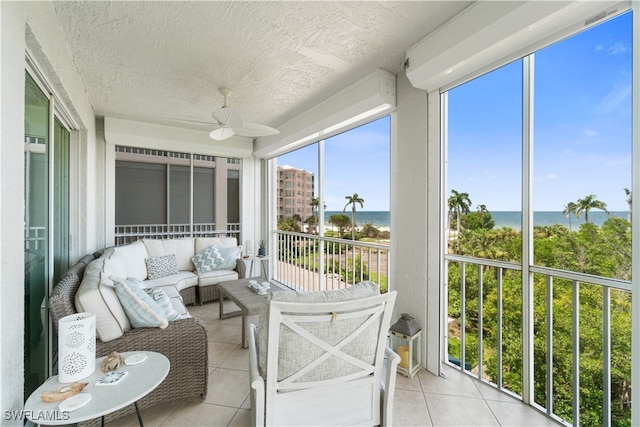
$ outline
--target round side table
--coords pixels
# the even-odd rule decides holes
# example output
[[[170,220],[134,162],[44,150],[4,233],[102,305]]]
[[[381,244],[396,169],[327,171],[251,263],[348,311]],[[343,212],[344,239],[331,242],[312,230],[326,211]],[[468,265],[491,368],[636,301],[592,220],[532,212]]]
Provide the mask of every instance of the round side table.
[[[143,353],[147,355],[147,359],[141,363],[133,366],[124,365],[118,369],[129,373],[117,384],[96,386],[96,382],[106,374],[100,368],[104,357],[96,358],[96,371],[90,376],[77,382],[89,383],[82,392],[91,394],[91,399],[85,406],[69,412],[59,410],[59,402],[48,403],[41,400],[41,392],[46,391],[51,391],[59,389],[67,384],[59,383],[57,375],[46,380],[39,388],[35,390],[27,400],[24,407],[26,418],[37,424],[54,425],[73,424],[104,416],[131,404],[135,405],[140,425],[142,426],[142,421],[138,407],[137,401],[151,392],[165,379],[170,369],[170,363],[167,357],[157,352],[143,351],[121,353],[124,358],[134,354]]]

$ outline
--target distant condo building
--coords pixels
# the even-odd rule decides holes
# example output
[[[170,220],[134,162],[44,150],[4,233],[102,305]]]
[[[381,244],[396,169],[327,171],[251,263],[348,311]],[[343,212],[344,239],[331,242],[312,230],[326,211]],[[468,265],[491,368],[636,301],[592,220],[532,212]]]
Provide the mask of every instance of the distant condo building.
[[[277,166],[278,179],[277,184],[278,203],[277,204],[278,218],[286,218],[293,217],[296,213],[304,221],[313,214],[313,209],[311,205],[311,201],[314,196],[314,187],[315,179],[313,173],[287,165]]]

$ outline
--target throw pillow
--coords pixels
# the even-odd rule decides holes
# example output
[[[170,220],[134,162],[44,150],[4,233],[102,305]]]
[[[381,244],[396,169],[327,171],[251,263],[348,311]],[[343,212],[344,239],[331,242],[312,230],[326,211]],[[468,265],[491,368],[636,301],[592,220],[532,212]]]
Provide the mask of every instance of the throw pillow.
[[[168,321],[170,322],[172,321],[179,320],[181,317],[179,312],[175,310],[168,295],[162,290],[157,288],[148,288],[144,290],[160,307],[164,312]]]
[[[237,258],[239,258],[242,250],[242,246],[237,246],[235,247],[218,247],[218,251],[223,260],[220,264],[216,264],[214,270],[231,270],[235,268]]]
[[[146,288],[143,282],[135,278],[127,277],[126,280],[128,282],[136,285],[149,295],[160,307],[164,312],[165,316],[169,322],[180,319],[181,317],[180,313],[174,308],[170,298],[164,290],[157,288]]]
[[[152,280],[175,274],[178,274],[179,271],[177,265],[176,254],[171,254],[169,255],[147,258],[145,260],[149,280]]]
[[[198,273],[201,274],[214,270],[216,266],[222,264],[224,260],[216,246],[210,246],[192,257],[192,261]]]
[[[164,315],[164,310],[142,289],[137,284],[115,276],[111,276],[108,278],[114,282],[115,290],[117,296],[133,328],[148,327],[158,327],[162,329],[167,327],[168,323],[167,319]]]

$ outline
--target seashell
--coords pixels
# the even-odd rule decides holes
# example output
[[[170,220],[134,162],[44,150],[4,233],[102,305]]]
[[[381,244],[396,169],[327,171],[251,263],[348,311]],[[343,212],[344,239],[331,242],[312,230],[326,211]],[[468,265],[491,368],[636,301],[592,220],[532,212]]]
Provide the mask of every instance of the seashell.
[[[82,383],[77,382],[64,386],[57,390],[49,391],[43,391],[41,394],[41,398],[44,402],[48,402],[48,403],[60,401],[77,394],[81,392],[85,388],[88,383]]]
[[[106,356],[102,363],[101,370],[105,372],[116,370],[125,364],[124,357],[117,352],[113,351]]]

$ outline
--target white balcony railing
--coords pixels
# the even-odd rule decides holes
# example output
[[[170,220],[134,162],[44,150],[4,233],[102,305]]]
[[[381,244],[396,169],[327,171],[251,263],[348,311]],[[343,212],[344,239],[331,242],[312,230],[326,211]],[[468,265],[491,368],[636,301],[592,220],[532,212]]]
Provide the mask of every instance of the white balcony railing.
[[[200,224],[193,224],[193,228],[188,224],[154,224],[132,225],[119,225],[115,227],[115,244],[116,246],[134,242],[141,239],[166,239],[190,237],[207,237],[226,236],[235,237],[240,243],[240,234],[241,232],[239,223],[227,223],[227,230],[217,230],[214,223],[202,223]]]
[[[302,289],[312,291],[319,290],[340,289],[352,284],[367,280],[380,284],[381,291],[386,292],[388,284],[389,260],[389,246],[380,244],[355,241],[326,237],[303,233],[280,231],[274,231],[274,236],[277,246],[277,254],[274,275],[274,279],[295,289]]]
[[[449,311],[448,346],[449,362],[459,369],[516,397],[529,396],[528,403],[565,425],[630,425],[631,360],[631,284],[627,281],[543,267],[530,266],[531,298],[525,298],[527,286],[523,286],[522,267],[516,263],[447,254]],[[525,301],[531,299],[532,310]]]

